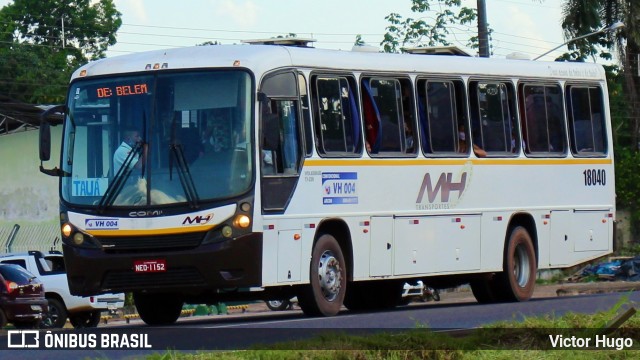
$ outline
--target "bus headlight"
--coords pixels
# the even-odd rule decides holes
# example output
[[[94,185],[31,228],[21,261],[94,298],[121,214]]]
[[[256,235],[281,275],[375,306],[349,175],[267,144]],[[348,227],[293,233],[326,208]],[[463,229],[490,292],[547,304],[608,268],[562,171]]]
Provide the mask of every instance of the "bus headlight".
[[[66,223],[64,224],[63,225],[61,231],[63,236],[67,237],[67,238],[71,236],[72,230],[72,228],[70,224]]]
[[[250,218],[246,215],[240,214],[242,215],[239,215],[235,218],[233,223],[235,227],[246,229],[250,226],[251,222]]]

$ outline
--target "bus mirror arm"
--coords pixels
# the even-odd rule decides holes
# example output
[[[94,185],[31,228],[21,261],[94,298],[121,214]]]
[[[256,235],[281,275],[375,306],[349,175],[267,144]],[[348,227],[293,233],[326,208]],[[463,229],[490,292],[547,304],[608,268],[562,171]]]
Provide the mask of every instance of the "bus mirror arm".
[[[45,169],[42,164],[39,166],[40,172],[41,172],[47,175],[52,176],[61,177],[66,176],[70,176],[70,174],[65,172],[58,168],[57,167],[52,169]]]

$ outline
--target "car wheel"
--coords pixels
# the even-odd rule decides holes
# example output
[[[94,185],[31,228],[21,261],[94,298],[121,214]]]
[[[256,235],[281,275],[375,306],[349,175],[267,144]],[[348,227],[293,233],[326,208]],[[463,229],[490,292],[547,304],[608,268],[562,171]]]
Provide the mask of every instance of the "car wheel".
[[[291,306],[291,302],[288,300],[271,300],[269,301],[265,301],[268,308],[273,311],[282,311],[286,310]]]
[[[101,315],[101,311],[95,310],[97,311],[91,311],[74,314],[70,316],[70,322],[74,328],[90,328],[97,327],[100,321]]]
[[[48,298],[48,310],[46,314],[43,314],[42,325],[43,328],[63,328],[66,322],[67,318],[67,311],[65,305],[60,301],[54,298]]]
[[[1,308],[0,310],[0,329],[5,327],[7,324],[7,319],[5,314],[3,310]]]

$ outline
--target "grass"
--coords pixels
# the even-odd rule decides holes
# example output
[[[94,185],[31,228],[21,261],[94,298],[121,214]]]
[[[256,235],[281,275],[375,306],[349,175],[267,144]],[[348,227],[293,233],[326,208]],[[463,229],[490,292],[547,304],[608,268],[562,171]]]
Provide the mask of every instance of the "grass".
[[[526,360],[549,359],[587,359],[592,360],[637,358],[640,354],[640,345],[634,342],[640,340],[640,316],[633,316],[613,333],[608,335],[610,339],[635,338],[632,348],[620,350],[590,350],[570,349],[559,351],[551,351],[550,333],[567,337],[592,338],[591,344],[596,343],[593,339],[618,313],[636,304],[625,298],[607,311],[591,315],[569,313],[559,317],[551,315],[527,318],[523,321],[499,322],[477,330],[465,336],[454,337],[446,334],[429,331],[424,325],[418,324],[415,329],[399,332],[382,333],[366,336],[355,336],[342,333],[320,336],[307,340],[285,342],[247,350],[226,352],[203,352],[187,354],[173,351],[147,358],[153,360],[207,360],[212,359],[235,360],[251,359],[262,360],[295,360],[299,359],[320,360],[330,359],[383,360],[440,359],[444,360],[473,359],[519,359]]]

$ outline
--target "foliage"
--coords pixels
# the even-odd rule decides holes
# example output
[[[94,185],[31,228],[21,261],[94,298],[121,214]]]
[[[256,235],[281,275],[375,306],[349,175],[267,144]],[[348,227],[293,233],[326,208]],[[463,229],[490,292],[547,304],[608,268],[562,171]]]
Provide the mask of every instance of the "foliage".
[[[404,47],[423,46],[451,45],[447,38],[450,33],[449,27],[456,25],[464,25],[475,24],[477,17],[477,9],[461,7],[461,0],[411,0],[411,11],[420,17],[404,19],[399,13],[392,13],[384,18],[391,24],[386,29],[387,31],[381,44],[385,52],[400,52]],[[467,45],[473,48],[477,48],[478,37],[474,36],[469,41]],[[426,14],[431,11],[433,5],[437,5],[440,10],[436,12],[435,17],[430,17]]]
[[[566,40],[575,38],[588,33],[596,32],[604,27],[609,25],[614,22],[611,18],[616,10],[611,7],[616,1],[602,0],[566,0],[563,5],[563,17],[562,26]],[[613,34],[604,32],[582,39],[573,41],[567,44],[570,52],[560,57],[561,60],[571,60],[584,61],[588,58],[593,58],[595,61],[596,56],[606,60],[611,60],[612,56],[609,51],[614,45]]]
[[[90,61],[105,57],[108,46],[116,44],[116,33],[121,25],[121,14],[116,10],[113,0],[57,0],[45,1],[16,0],[0,9],[0,72],[0,93],[24,102],[37,103],[58,103],[64,101],[66,85],[73,69]]]

